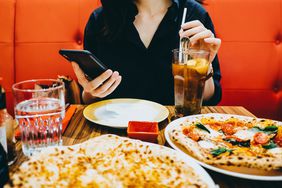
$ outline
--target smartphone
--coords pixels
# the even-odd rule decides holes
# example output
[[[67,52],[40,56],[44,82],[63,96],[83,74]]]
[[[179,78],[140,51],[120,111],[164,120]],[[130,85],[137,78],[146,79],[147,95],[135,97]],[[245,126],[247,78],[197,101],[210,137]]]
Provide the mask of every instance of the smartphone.
[[[72,61],[77,63],[82,70],[88,78],[88,79],[92,79],[91,80],[98,76],[108,69],[97,57],[90,52],[86,50],[80,50],[66,49],[63,49],[59,50],[59,52],[60,56],[61,55],[69,61],[72,62]]]

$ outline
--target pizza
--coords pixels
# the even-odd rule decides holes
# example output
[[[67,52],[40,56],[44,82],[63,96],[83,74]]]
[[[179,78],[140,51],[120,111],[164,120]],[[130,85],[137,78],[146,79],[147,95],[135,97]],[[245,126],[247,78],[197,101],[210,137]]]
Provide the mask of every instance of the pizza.
[[[11,176],[12,183],[11,187],[49,187],[47,188],[58,187],[101,187],[105,188],[115,187],[119,188],[126,187],[136,188],[147,187],[189,187],[194,188],[198,187],[205,188],[209,186],[195,170],[189,165],[173,150],[157,145],[150,144],[136,140],[120,137],[113,135],[104,135],[89,140],[79,145],[50,148],[44,150],[39,154],[32,157],[21,165],[19,169]]]
[[[236,116],[220,114],[215,115],[211,114],[205,115],[195,116],[195,118],[189,118],[178,126],[177,126],[169,131],[169,136],[173,142],[181,146],[191,155],[202,162],[213,165],[243,166],[252,168],[256,168],[266,170],[277,170],[282,169],[282,122],[265,119],[260,119],[242,116]]]

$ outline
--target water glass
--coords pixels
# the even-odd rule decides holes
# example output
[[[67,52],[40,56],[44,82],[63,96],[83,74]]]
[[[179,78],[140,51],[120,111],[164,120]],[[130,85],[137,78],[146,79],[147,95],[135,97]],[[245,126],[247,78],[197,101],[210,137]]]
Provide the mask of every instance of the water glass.
[[[62,120],[65,115],[64,83],[60,81],[51,79],[39,79],[35,80],[29,80],[17,83],[12,86],[15,102],[15,115],[16,121],[20,129],[21,134],[22,148],[24,155],[30,156],[39,151],[43,148],[50,146],[57,146],[62,144]]]

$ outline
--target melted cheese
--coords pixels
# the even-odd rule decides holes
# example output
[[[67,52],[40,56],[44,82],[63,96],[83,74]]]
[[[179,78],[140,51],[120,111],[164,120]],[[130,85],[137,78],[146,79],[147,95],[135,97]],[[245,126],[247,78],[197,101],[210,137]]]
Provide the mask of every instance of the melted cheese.
[[[201,147],[205,149],[213,149],[217,148],[217,146],[211,142],[202,140],[197,143],[201,146],[199,147]]]
[[[282,157],[282,148],[275,148],[267,150],[267,152],[272,154],[276,156],[279,155],[281,155]]]
[[[213,138],[215,138],[221,135],[220,133],[210,128],[208,128],[210,132],[210,136]]]
[[[256,132],[248,130],[241,130],[237,131],[234,135],[236,137],[242,140],[252,140],[254,135],[255,135]]]
[[[213,139],[218,137],[222,135],[223,135],[223,134],[210,128],[210,126],[208,125],[203,125],[211,132],[209,133],[206,131],[198,128],[194,129],[195,132],[200,134],[202,136],[200,137],[206,138]]]

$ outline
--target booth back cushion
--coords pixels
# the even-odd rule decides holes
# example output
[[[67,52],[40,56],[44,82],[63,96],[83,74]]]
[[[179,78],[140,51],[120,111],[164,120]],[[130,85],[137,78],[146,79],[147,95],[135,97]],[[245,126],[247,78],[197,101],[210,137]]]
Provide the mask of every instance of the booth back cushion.
[[[240,105],[245,107],[256,115],[262,117],[274,118],[282,120],[282,46],[281,42],[282,38],[282,0],[206,0],[206,7],[212,17],[218,37],[222,39],[222,45],[219,54],[222,76],[223,96],[221,105]]]
[[[0,0],[0,77],[3,77],[3,85],[6,90],[8,103],[8,109],[12,109],[12,97],[11,86],[14,82],[14,27],[15,5],[15,0]]]
[[[85,25],[92,11],[99,6],[99,2],[95,0],[44,0],[46,1],[39,0],[17,0],[16,6],[17,14],[16,12],[15,39],[15,80],[16,82],[28,79],[39,78],[55,78],[59,75],[69,75],[74,76],[71,65],[66,63],[58,53],[59,49],[63,48],[78,49],[83,48],[83,34]]]

